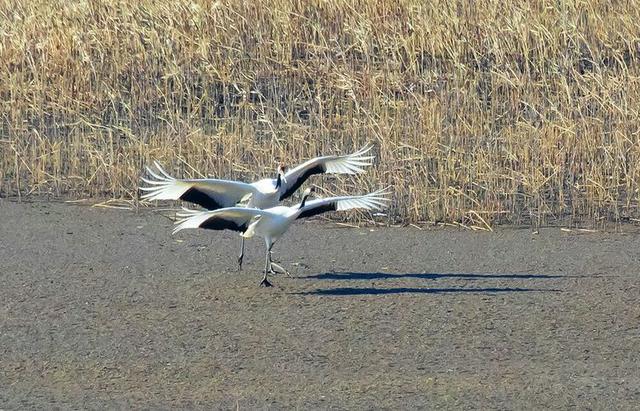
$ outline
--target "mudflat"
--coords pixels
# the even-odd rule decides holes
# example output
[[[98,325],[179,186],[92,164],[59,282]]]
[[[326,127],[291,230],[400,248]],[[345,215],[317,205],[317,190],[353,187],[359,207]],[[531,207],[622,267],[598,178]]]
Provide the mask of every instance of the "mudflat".
[[[293,274],[272,276],[273,288],[258,288],[264,261],[264,244],[260,238],[249,241],[243,272],[235,267],[240,238],[236,233],[193,230],[171,235],[172,223],[157,212],[116,210],[47,202],[19,203],[0,199],[0,409],[102,408],[383,409],[444,407],[457,409],[590,408],[637,408],[640,400],[640,233],[629,225],[617,233],[499,228],[494,233],[444,229],[386,228],[345,228],[317,221],[296,224],[274,247],[274,258]]]

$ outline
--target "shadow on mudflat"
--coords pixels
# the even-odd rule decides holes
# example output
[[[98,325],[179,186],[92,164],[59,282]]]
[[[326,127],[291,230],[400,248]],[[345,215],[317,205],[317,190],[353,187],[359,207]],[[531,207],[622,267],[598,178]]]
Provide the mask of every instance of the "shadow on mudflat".
[[[470,279],[548,279],[566,278],[568,276],[540,274],[487,274],[445,273],[441,274],[437,273],[393,273],[371,272],[331,272],[301,277],[299,278],[310,279],[333,280],[374,280],[397,279],[432,279],[447,278]]]
[[[354,281],[352,280],[383,280],[406,279],[428,279],[432,280],[442,278],[466,279],[473,280],[500,279],[525,280],[554,279],[565,278],[565,276],[540,274],[482,274],[448,273],[443,274],[431,273],[393,273],[371,272],[333,272],[308,276],[299,278],[309,279]],[[452,288],[398,287],[387,288],[369,287],[336,287],[334,288],[320,288],[316,290],[294,293],[304,295],[334,295],[338,296],[355,295],[375,295],[412,293],[417,294],[471,293],[484,293],[488,294],[501,293],[540,292],[561,292],[557,289],[543,289],[512,287],[499,288],[495,287],[486,287],[470,288],[466,287]]]
[[[427,294],[458,293],[484,293],[488,294],[499,293],[540,292],[559,292],[562,290],[552,289],[539,289],[517,288],[426,288],[406,287],[386,288],[364,287],[366,288],[348,287],[339,287],[335,288],[316,289],[311,291],[292,293],[300,295],[331,295],[338,296],[361,295],[406,294],[404,293]]]

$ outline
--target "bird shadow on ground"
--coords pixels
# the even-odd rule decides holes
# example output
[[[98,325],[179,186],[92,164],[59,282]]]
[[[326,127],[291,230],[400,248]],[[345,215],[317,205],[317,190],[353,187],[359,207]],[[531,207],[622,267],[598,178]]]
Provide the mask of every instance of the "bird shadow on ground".
[[[484,293],[488,294],[501,293],[536,292],[559,292],[562,290],[554,289],[540,289],[518,288],[497,288],[493,287],[485,288],[428,288],[406,287],[386,288],[364,287],[366,288],[346,287],[339,287],[335,288],[318,289],[310,291],[292,293],[300,295],[324,295],[331,296],[366,295],[401,294],[409,293],[422,294],[466,293]]]
[[[431,280],[443,278],[478,280],[496,279],[501,280],[530,280],[567,278],[567,276],[539,274],[482,274],[448,273],[441,274],[433,273],[393,273],[371,272],[333,272],[313,275],[299,278],[309,279],[354,281],[361,280],[427,279]],[[390,288],[368,287],[336,287],[334,288],[320,288],[315,290],[293,293],[303,295],[332,295],[336,296],[359,295],[375,295],[411,293],[420,294],[470,293],[484,293],[488,294],[501,293],[540,292],[561,292],[557,289],[541,289],[517,287],[486,287],[470,288],[466,287],[452,288],[394,287]]]
[[[372,272],[331,272],[301,277],[299,278],[310,279],[333,280],[377,280],[400,279],[428,279],[433,280],[443,278],[466,279],[475,279],[479,280],[488,279],[549,279],[566,278],[567,276],[558,275],[536,274],[503,274],[449,273],[394,273]]]

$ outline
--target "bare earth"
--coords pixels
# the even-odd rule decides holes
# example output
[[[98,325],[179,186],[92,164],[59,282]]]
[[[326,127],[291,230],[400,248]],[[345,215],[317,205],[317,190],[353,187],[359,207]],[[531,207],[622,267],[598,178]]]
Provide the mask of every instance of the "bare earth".
[[[236,272],[237,234],[190,230],[171,237],[172,222],[157,213],[102,209],[55,203],[17,203],[0,199],[0,409],[101,408],[379,409],[416,408],[606,408],[631,409],[640,405],[640,234],[632,227],[623,227],[623,233],[589,233],[544,229],[538,234],[526,229],[501,229],[494,233],[436,229],[419,231],[413,228],[341,228],[333,224],[315,222],[298,224],[274,247],[274,257],[291,270],[294,277],[274,276],[274,289],[258,288],[265,249],[260,239],[250,241],[244,272]]]

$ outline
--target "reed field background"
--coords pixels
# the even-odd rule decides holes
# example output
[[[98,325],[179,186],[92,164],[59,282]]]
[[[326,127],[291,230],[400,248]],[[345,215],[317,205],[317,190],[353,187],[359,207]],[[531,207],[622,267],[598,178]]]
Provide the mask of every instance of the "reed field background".
[[[441,222],[484,228],[497,224],[597,224],[638,219],[640,168],[640,1],[336,1],[271,0],[253,1],[124,1],[0,0],[0,195],[116,199],[137,203],[139,178],[145,165],[156,159],[178,177],[212,176],[247,180],[274,175],[280,160],[292,165],[315,155],[352,152],[369,142],[375,144],[376,165],[358,178],[324,176],[313,180],[328,193],[358,193],[391,185],[395,196],[389,221],[410,223]]]

